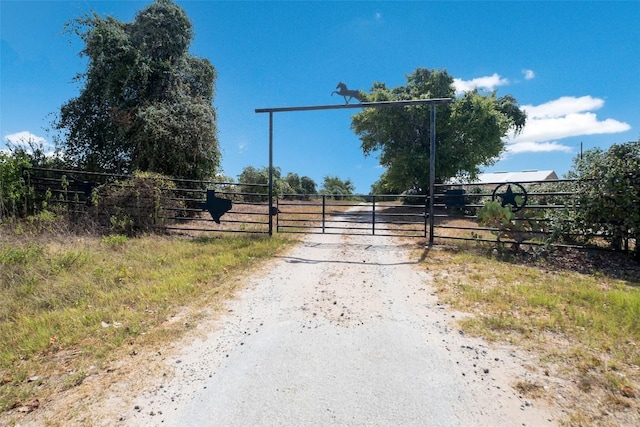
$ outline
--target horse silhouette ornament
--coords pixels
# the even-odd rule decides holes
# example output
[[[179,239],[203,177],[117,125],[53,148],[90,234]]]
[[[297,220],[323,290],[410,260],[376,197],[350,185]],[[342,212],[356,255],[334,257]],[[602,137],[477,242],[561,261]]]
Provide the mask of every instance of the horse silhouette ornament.
[[[361,102],[362,100],[362,96],[359,90],[351,90],[347,88],[346,84],[340,82],[336,87],[337,90],[332,92],[331,95],[336,94],[344,97],[346,105],[350,103],[351,99],[355,99]]]

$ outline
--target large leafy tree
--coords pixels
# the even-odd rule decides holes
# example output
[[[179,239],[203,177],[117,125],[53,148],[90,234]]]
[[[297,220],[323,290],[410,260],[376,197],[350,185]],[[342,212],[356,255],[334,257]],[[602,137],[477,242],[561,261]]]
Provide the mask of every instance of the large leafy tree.
[[[70,100],[63,105],[53,126],[62,132],[58,145],[65,157],[75,166],[89,170],[128,173],[136,170],[156,172],[175,177],[201,179],[213,176],[219,165],[220,155],[217,136],[216,113],[213,104],[216,71],[208,60],[191,56],[188,51],[193,35],[192,25],[184,11],[170,0],[157,0],[137,14],[133,22],[125,23],[110,17],[103,18],[94,13],[71,22],[68,29],[81,37],[85,45],[81,55],[88,58],[87,70],[76,78],[83,84],[79,96]]]
[[[453,103],[437,105],[436,124],[436,182],[443,182],[450,178],[458,176],[473,178],[479,173],[481,167],[495,162],[504,150],[505,144],[503,137],[511,130],[518,132],[524,127],[526,116],[512,96],[497,97],[496,93],[483,94],[475,90],[456,98],[453,78],[444,70],[431,70],[419,68],[407,76],[407,85],[389,89],[384,83],[375,83],[369,92],[364,95],[364,100],[369,102],[440,98],[455,98]],[[430,115],[428,106],[368,108],[352,117],[352,128],[361,140],[361,146],[365,155],[379,153],[380,164],[386,168],[381,178],[373,187],[376,192],[390,193],[401,192],[409,190],[424,194],[428,191],[430,154],[429,145]]]

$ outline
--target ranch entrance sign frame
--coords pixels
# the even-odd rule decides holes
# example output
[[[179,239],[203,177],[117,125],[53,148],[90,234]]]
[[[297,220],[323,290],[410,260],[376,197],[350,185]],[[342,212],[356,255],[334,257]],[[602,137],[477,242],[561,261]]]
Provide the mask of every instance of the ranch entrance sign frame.
[[[430,161],[429,216],[429,245],[433,245],[434,217],[434,206],[435,168],[436,128],[436,104],[452,103],[454,98],[434,98],[430,99],[411,100],[393,101],[371,102],[362,102],[357,104],[305,106],[264,108],[255,109],[256,113],[269,113],[269,176],[268,201],[270,210],[268,235],[273,235],[273,216],[274,212],[273,197],[273,117],[274,113],[324,110],[377,108],[400,107],[415,105],[428,105],[430,108],[430,141],[429,145],[430,155]]]

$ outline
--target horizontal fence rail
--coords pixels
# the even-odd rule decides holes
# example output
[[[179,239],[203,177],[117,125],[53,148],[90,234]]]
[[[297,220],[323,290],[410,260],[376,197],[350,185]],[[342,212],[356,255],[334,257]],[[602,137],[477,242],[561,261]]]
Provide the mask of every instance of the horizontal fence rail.
[[[384,236],[426,237],[426,196],[411,197],[400,195],[351,195],[345,196],[323,195],[285,194],[277,198],[277,213],[276,230],[281,233],[353,234],[368,234]]]

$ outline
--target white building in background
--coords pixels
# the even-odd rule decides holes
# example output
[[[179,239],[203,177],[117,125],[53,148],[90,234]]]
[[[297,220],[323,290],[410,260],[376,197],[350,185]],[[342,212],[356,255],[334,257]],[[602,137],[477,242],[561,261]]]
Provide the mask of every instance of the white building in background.
[[[483,173],[478,175],[478,180],[473,183],[486,184],[496,184],[510,182],[531,182],[536,181],[557,180],[558,178],[557,174],[551,170],[542,171],[534,170],[526,170],[519,172],[499,172]]]

